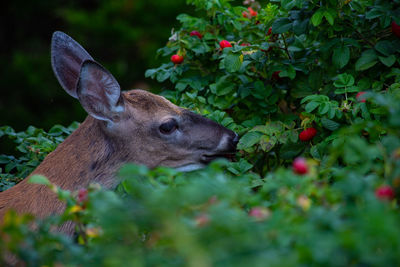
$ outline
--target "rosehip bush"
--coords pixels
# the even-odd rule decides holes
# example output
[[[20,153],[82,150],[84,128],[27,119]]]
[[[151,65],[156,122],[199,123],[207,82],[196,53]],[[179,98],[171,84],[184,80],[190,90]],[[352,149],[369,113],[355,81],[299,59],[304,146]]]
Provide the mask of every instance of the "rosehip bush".
[[[382,1],[272,1],[268,3],[247,2],[247,6],[231,6],[229,1],[192,0],[187,2],[195,5],[204,15],[200,17],[194,17],[184,14],[177,16],[183,26],[173,33],[166,46],[157,52],[163,58],[178,53],[185,54],[185,62],[177,67],[167,63],[158,68],[148,70],[145,75],[161,82],[169,82],[172,88],[161,93],[171,100],[212,118],[238,132],[242,137],[238,146],[247,161],[262,175],[283,165],[289,166],[293,157],[302,154],[321,161],[329,150],[324,149],[335,141],[339,129],[366,120],[379,120],[382,110],[372,103],[365,102],[371,92],[381,94],[391,87],[396,87],[399,80],[398,60],[400,40],[392,29],[399,18],[399,3],[395,1],[386,2]],[[298,142],[303,129],[314,127],[318,134],[307,135],[306,139],[313,142]],[[192,31],[200,32],[204,38],[193,37]]]
[[[342,266],[396,266],[400,264],[400,214],[398,206],[400,186],[400,41],[393,26],[400,25],[400,1],[295,1],[280,0],[260,2],[246,0],[243,5],[233,5],[227,0],[187,0],[198,9],[199,16],[178,15],[181,27],[173,31],[165,47],[159,49],[158,55],[166,60],[164,64],[146,72],[146,76],[158,80],[165,89],[160,92],[170,100],[204,115],[235,131],[241,136],[236,157],[232,162],[214,162],[202,170],[186,173],[167,168],[148,169],[142,166],[126,165],[120,171],[121,182],[116,191],[106,191],[93,184],[87,191],[65,192],[53,185],[47,185],[66,202],[67,209],[63,215],[35,221],[37,232],[26,226],[35,219],[9,213],[1,232],[0,249],[11,252],[18,258],[34,266],[49,265],[85,265],[146,266],[151,265],[174,266],[297,266],[301,265]],[[76,223],[76,241],[48,230],[67,221]],[[184,55],[184,60],[179,64],[171,61],[172,55]]]

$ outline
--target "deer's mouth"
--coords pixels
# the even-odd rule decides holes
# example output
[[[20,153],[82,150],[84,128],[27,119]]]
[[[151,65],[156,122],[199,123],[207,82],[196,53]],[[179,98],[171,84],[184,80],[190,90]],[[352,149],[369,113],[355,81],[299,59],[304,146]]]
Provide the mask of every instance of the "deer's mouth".
[[[203,154],[200,159],[202,163],[207,164],[214,160],[221,158],[223,158],[227,159],[231,161],[233,161],[235,154],[236,153],[219,153],[217,154]]]
[[[219,158],[224,158],[233,161],[235,154],[236,153],[219,153],[217,154],[204,154],[200,157],[200,161],[199,163],[195,163],[184,165],[185,166],[176,167],[177,170],[184,172],[188,172],[204,168],[208,164],[214,160],[218,159]]]

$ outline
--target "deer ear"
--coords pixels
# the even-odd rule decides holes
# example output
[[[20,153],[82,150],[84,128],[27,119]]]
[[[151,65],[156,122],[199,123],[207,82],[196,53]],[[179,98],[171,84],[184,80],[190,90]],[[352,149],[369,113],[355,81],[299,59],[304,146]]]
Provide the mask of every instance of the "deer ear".
[[[66,92],[75,98],[77,98],[76,87],[82,63],[86,60],[94,60],[86,51],[82,46],[65,33],[58,31],[53,33],[51,44],[51,60],[52,68],[54,72],[57,79]]]
[[[124,110],[123,98],[122,98],[119,84],[113,76],[104,68],[99,64],[90,60],[88,60],[83,62],[80,72],[77,88],[78,99],[85,110],[93,117],[100,120],[111,122],[118,120],[119,116]]]

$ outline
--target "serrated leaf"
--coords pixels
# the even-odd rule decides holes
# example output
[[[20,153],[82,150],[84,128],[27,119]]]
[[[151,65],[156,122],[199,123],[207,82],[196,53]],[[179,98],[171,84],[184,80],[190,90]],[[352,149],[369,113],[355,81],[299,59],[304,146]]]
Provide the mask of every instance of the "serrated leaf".
[[[235,72],[239,70],[242,62],[240,56],[242,55],[230,53],[225,57],[224,62],[225,69],[229,72]]]
[[[386,56],[388,56],[394,53],[395,53],[396,49],[394,45],[389,41],[385,40],[381,41],[380,40],[377,44],[376,42],[375,48],[377,51]]]
[[[276,137],[272,136],[263,135],[260,139],[260,146],[263,151],[267,152],[274,148],[275,144],[276,146],[277,141]]]
[[[312,148],[311,146],[310,152],[311,156],[316,159],[320,159],[320,154],[318,150],[318,147],[317,146],[313,146]]]
[[[366,13],[365,17],[368,19],[373,19],[379,17],[383,15],[381,10],[377,8],[374,8],[372,9]]]
[[[396,58],[395,55],[391,55],[387,57],[384,57],[378,56],[379,60],[385,65],[388,67],[390,67],[396,62]]]
[[[255,131],[253,132],[249,132],[245,134],[245,135],[241,137],[239,142],[237,146],[238,149],[244,149],[248,148],[252,146],[260,141],[262,134],[259,132],[255,132]]]
[[[329,119],[333,119],[335,115],[335,108],[331,106],[328,111],[327,115]]]
[[[242,29],[242,25],[239,21],[235,20],[231,20],[232,25],[239,31],[243,30]]]
[[[284,9],[288,10],[290,10],[296,5],[296,1],[292,0],[283,0],[281,1],[281,5]]]
[[[323,127],[329,130],[334,131],[340,127],[340,124],[332,120],[325,118],[321,118],[321,123]]]
[[[310,102],[305,106],[305,111],[309,113],[311,112],[319,106],[319,103],[317,102],[312,102],[314,101]]]
[[[358,71],[362,71],[370,68],[376,64],[377,62],[377,56],[374,50],[370,49],[365,51],[364,51],[361,56],[357,61],[355,64],[355,70]]]
[[[210,85],[210,89],[212,93],[218,96],[220,96],[225,95],[229,93],[233,90],[235,89],[235,84],[228,80],[229,75],[226,75],[219,78],[218,79],[216,83]]]
[[[158,69],[148,69],[149,70],[146,70],[145,75],[146,79],[148,77],[154,78],[155,75],[158,71]]]
[[[339,68],[344,68],[342,67],[346,66],[349,61],[350,57],[350,49],[346,46],[339,46],[333,50],[332,60],[334,65]]]
[[[354,84],[355,79],[354,78],[351,74],[344,73],[337,76],[335,81],[334,82],[334,86],[339,88],[353,86]]]
[[[279,73],[279,77],[287,77],[291,79],[292,81],[296,76],[296,71],[292,65],[288,65],[286,69],[285,67],[285,70],[283,70]]]
[[[292,22],[287,18],[277,18],[272,25],[272,32],[278,34],[284,33],[288,31],[292,28]]]
[[[332,15],[330,11],[324,11],[324,16],[330,25],[333,25],[334,23],[334,18],[333,13]]]
[[[323,15],[324,15],[322,10],[320,9],[316,11],[311,18],[311,21],[314,26],[318,26],[322,21]]]
[[[318,114],[322,115],[326,113],[327,113],[330,108],[330,106],[329,102],[324,102],[319,106],[318,113]]]

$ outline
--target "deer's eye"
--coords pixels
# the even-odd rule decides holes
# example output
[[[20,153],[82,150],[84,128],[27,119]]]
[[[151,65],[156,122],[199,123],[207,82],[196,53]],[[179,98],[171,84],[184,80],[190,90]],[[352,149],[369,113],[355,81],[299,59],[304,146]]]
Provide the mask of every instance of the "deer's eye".
[[[159,126],[159,129],[162,134],[167,135],[173,133],[178,127],[178,126],[177,122],[173,119],[170,120],[164,123]]]

